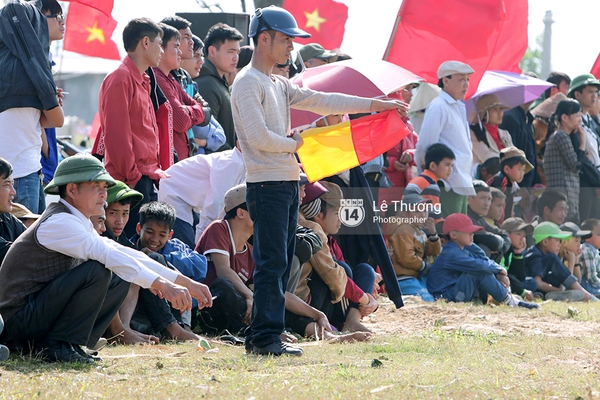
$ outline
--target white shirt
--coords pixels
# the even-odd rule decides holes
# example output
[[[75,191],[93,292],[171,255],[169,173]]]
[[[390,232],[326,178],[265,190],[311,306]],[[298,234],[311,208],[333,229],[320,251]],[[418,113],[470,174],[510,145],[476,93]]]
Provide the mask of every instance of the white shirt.
[[[149,288],[156,279],[160,276],[170,281],[174,282],[180,273],[165,267],[141,252],[121,245],[113,240],[98,235],[90,221],[78,210],[61,198],[59,201],[69,209],[72,214],[62,213],[52,215],[38,227],[37,239],[40,244],[48,249],[82,260],[96,260],[126,281],[134,283],[144,288]]]
[[[586,135],[586,146],[585,150],[588,154],[588,156],[596,167],[596,168],[600,168],[600,157],[598,149],[599,148],[598,139],[597,135],[588,128],[586,124],[589,124],[590,117],[588,113],[582,116],[583,123],[582,124],[582,128],[584,128]]]
[[[237,148],[230,150],[209,154],[202,154],[187,158],[173,165],[166,171],[171,178],[161,180],[157,199],[173,206],[179,219],[193,225],[193,211],[201,213],[196,233],[196,242],[200,235],[213,220],[221,219],[224,215],[224,195],[231,188],[245,181],[246,168],[241,152]]]
[[[442,90],[437,98],[432,101],[426,109],[424,120],[419,135],[415,151],[415,160],[420,172],[424,163],[426,150],[429,145],[436,143],[442,143],[452,149],[455,155],[454,168],[449,180],[444,182],[447,192],[450,188],[457,194],[468,196],[475,196],[475,191],[472,184],[471,170],[473,162],[472,145],[465,106],[463,102],[453,99],[449,94]]]
[[[0,113],[0,156],[10,162],[13,168],[13,179],[21,178],[38,171],[41,169],[42,128],[40,123],[41,111],[34,108],[11,108]]]

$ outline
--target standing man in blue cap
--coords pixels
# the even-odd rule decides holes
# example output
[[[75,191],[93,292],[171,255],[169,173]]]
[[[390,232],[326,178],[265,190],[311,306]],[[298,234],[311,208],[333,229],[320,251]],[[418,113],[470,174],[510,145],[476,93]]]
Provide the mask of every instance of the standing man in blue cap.
[[[249,35],[253,40],[255,49],[250,64],[239,72],[232,89],[232,104],[234,121],[247,169],[247,200],[250,216],[253,221],[254,242],[253,255],[256,265],[254,276],[254,298],[251,325],[246,338],[246,350],[253,354],[278,356],[284,354],[302,356],[302,349],[284,344],[279,337],[284,329],[285,309],[284,296],[295,248],[295,233],[298,216],[299,188],[299,168],[294,154],[304,143],[298,132],[290,133],[290,107],[311,111],[322,115],[367,112],[397,109],[405,115],[408,106],[402,102],[375,100],[338,94],[322,93],[292,85],[286,78],[270,74],[275,63],[283,64],[289,59],[295,37],[308,38],[309,34],[299,29],[293,16],[286,10],[274,6],[256,10],[250,24]]]

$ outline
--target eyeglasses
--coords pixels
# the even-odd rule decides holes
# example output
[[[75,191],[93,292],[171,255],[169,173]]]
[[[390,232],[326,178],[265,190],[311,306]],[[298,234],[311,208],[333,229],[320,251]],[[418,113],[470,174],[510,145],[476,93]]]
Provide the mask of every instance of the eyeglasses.
[[[62,14],[54,14],[52,15],[46,15],[47,20],[48,19],[55,18],[59,24],[65,22],[66,17]]]

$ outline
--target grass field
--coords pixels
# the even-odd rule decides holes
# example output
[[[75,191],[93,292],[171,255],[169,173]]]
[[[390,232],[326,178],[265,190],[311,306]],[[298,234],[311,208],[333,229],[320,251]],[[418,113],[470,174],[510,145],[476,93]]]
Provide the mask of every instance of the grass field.
[[[593,304],[544,303],[539,311],[483,306],[408,302],[407,307],[397,310],[385,303],[367,322],[376,334],[370,342],[349,344],[303,343],[305,356],[279,358],[248,356],[241,347],[216,344],[217,349],[207,352],[197,351],[195,343],[168,344],[143,347],[114,346],[102,350],[103,361],[93,366],[47,364],[33,358],[14,355],[0,367],[0,398],[134,398],[157,399],[180,398],[251,399],[345,399],[368,398],[404,399],[443,398],[470,399],[474,398],[583,399],[600,398],[600,341],[600,306]]]

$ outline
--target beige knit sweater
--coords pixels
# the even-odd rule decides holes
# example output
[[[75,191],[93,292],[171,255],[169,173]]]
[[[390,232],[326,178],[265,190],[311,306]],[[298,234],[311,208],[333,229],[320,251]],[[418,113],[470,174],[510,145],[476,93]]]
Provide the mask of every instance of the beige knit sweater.
[[[340,94],[317,92],[291,84],[288,79],[275,75],[267,76],[249,65],[238,74],[232,88],[232,108],[235,127],[247,169],[246,182],[283,181],[299,180],[299,170],[294,154],[296,142],[287,136],[290,132],[290,107],[310,111],[321,115],[369,112],[371,99],[362,98]]]

